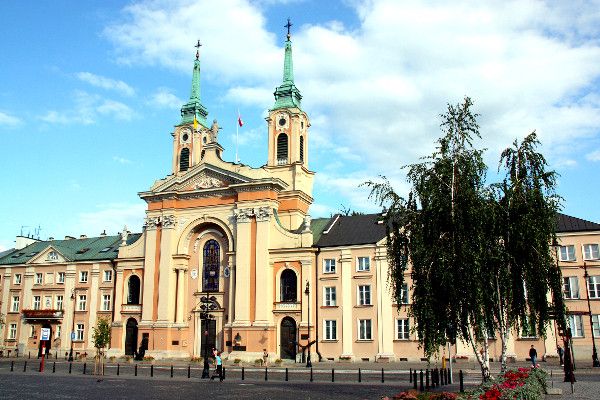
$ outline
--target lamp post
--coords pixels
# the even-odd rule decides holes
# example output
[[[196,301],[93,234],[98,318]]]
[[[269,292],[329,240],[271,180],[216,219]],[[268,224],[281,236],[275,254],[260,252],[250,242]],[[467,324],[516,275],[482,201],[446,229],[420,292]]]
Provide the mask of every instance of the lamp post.
[[[591,332],[592,344],[592,355],[593,367],[600,367],[600,361],[598,360],[598,356],[596,347],[595,342],[595,338],[593,326],[593,318],[591,310],[590,301],[589,280],[589,276],[586,263],[584,262],[583,266],[584,268],[584,278],[586,282],[587,300],[588,310],[590,321]]]
[[[70,297],[73,303],[72,323],[71,338],[70,348],[68,360],[70,362],[74,361],[73,360],[73,344],[75,337],[75,330],[74,332],[75,322],[76,296],[75,296],[77,291],[75,287],[74,289],[73,287],[72,292]]]
[[[309,296],[310,292],[310,288],[309,281],[307,280],[305,289],[305,293],[307,296],[307,302],[308,308],[307,312],[308,316],[307,316],[308,338],[308,349],[307,362],[306,367],[308,368],[312,368],[311,356],[310,335],[310,298]]]
[[[204,343],[204,356],[203,369],[201,379],[209,378],[210,373],[209,370],[210,370],[208,360],[208,349],[209,327],[209,321],[214,318],[209,312],[216,310],[218,307],[215,296],[208,297],[208,293],[200,299],[200,303],[201,315],[200,313],[201,322],[204,326],[200,329],[203,329]]]

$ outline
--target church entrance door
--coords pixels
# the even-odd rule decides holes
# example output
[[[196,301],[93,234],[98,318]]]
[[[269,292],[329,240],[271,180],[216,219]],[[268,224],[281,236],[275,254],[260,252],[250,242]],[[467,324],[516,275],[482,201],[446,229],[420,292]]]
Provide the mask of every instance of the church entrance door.
[[[137,344],[138,336],[138,325],[137,321],[133,318],[129,318],[127,321],[126,326],[125,349],[125,355],[129,355],[133,356],[135,353]]]
[[[200,333],[201,335],[201,356],[203,357],[208,354],[208,357],[212,357],[212,349],[217,347],[216,344],[216,320],[212,319],[201,319],[201,329]],[[221,351],[223,349],[218,349]]]
[[[296,342],[297,338],[296,325],[295,320],[289,317],[285,317],[281,322],[280,337],[280,355],[281,359],[290,359],[295,360],[296,356]]]

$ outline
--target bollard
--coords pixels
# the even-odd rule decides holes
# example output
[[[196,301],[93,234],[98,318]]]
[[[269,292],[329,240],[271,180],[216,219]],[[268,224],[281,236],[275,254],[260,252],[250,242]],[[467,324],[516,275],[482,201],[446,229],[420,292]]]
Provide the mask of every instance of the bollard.
[[[222,379],[224,380],[226,376],[226,368],[224,367],[222,367]]]
[[[268,379],[268,369],[266,366],[265,370],[265,374],[264,379],[266,382]]]
[[[245,378],[245,372],[244,367],[242,367],[241,374],[241,380],[243,381]]]
[[[27,368],[27,361],[25,361],[24,365],[23,372],[26,372]]]
[[[72,362],[69,362],[69,374],[73,373],[72,372]]]
[[[381,372],[381,382],[384,383],[384,370],[382,367]]]
[[[170,377],[173,378],[173,365],[171,365],[170,373]]]
[[[461,369],[459,372],[459,385],[460,389],[459,389],[461,393],[464,392],[463,372]]]
[[[137,378],[138,372],[138,366],[139,365],[135,364],[134,372],[134,376],[136,376]]]
[[[453,378],[450,370],[448,368],[448,384],[452,384],[453,382]]]
[[[12,373],[14,370],[14,361],[11,361],[11,365],[10,370]]]
[[[56,362],[53,362],[52,374],[53,373],[55,373],[56,367]]]
[[[191,376],[191,369],[190,365],[188,365],[187,374],[188,380]]]
[[[331,382],[335,382],[334,369],[335,368],[332,368],[331,377]]]
[[[150,372],[150,376],[153,377],[154,375],[154,365],[151,365]]]
[[[413,379],[412,381],[412,368],[410,368],[409,371],[409,383],[412,383]]]
[[[425,388],[428,389],[430,388],[430,380],[429,373],[430,373],[429,369],[426,369],[426,383]]]
[[[31,352],[28,353],[28,357],[30,360],[31,356]]]
[[[285,373],[285,380],[287,383],[288,379],[288,369],[286,366]]]
[[[420,386],[419,388],[422,393],[424,390],[424,375],[423,370],[420,370],[419,376],[420,378]]]
[[[432,385],[434,388],[439,386],[438,381],[438,377],[437,368],[432,371]]]
[[[58,356],[58,351],[55,351],[55,360],[57,360]]]
[[[360,367],[358,370],[358,382],[362,382],[361,371]]]
[[[310,382],[313,382],[313,369],[311,366],[310,373]]]
[[[416,368],[413,372],[413,387],[416,391],[417,387],[417,373]]]
[[[120,365],[118,362],[117,367],[117,371],[116,375],[119,376],[120,374]]]
[[[84,362],[83,367],[83,375],[87,374],[86,373],[86,362]]]

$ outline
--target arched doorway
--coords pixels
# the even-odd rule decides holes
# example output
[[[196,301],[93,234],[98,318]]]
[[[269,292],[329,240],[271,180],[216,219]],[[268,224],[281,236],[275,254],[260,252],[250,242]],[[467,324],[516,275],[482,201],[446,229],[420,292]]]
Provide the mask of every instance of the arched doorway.
[[[281,273],[280,280],[280,298],[282,302],[297,302],[297,277],[295,272],[291,269],[286,269]]]
[[[38,357],[41,357],[42,353],[42,346],[45,342],[46,351],[45,351],[47,356],[48,355],[52,344],[53,330],[51,325],[47,323],[46,323],[41,326],[41,328],[45,328],[51,329],[50,330],[50,340],[44,341],[41,340],[41,329],[40,330],[38,334],[39,341],[38,352]]]
[[[135,353],[137,344],[138,334],[138,324],[135,318],[129,318],[127,321],[126,326],[125,349],[125,355],[129,355],[133,356]]]
[[[136,275],[132,275],[128,281],[128,289],[127,304],[139,304],[140,294],[140,278]]]
[[[280,334],[280,359],[290,359],[295,360],[296,356],[296,324],[293,318],[289,317],[284,317],[281,323]]]

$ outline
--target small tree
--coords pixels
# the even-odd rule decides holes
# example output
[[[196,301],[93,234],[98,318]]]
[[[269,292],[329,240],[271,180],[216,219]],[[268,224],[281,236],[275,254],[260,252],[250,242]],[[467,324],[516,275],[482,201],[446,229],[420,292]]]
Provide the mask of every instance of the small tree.
[[[110,324],[108,320],[104,318],[98,319],[96,327],[93,327],[93,334],[92,336],[93,340],[95,349],[96,347],[95,366],[95,373],[100,375],[104,375],[104,363],[105,357],[104,350],[110,342],[111,332],[111,328]]]

